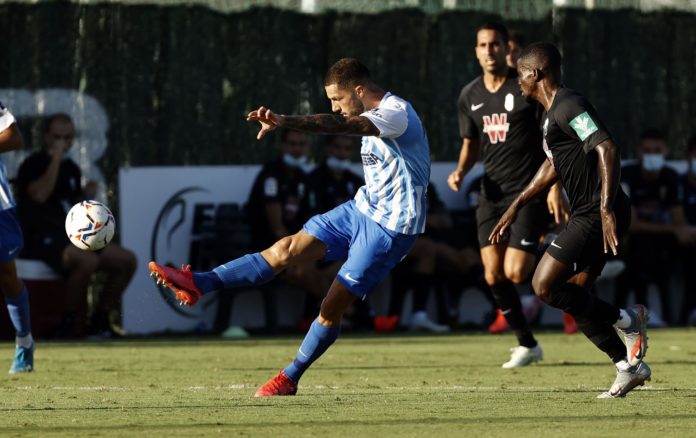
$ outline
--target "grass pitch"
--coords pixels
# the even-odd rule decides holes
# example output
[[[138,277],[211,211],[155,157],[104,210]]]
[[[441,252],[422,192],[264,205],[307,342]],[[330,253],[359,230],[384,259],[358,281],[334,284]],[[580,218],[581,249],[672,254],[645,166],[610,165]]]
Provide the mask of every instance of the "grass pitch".
[[[301,338],[224,341],[206,339],[117,341],[106,343],[38,343],[35,373],[4,377],[0,386],[0,436],[354,436],[488,436],[535,437],[634,436],[684,437],[696,435],[696,330],[652,330],[647,360],[653,371],[653,381],[622,399],[599,400],[594,397],[612,384],[615,375],[610,362],[581,335],[567,336],[552,331],[538,335],[547,359],[538,365],[516,370],[500,369],[514,343],[511,335],[389,336],[342,337],[303,377],[297,396],[259,399],[253,397],[254,390],[293,358]],[[14,346],[8,343],[0,345],[2,363],[9,368]]]

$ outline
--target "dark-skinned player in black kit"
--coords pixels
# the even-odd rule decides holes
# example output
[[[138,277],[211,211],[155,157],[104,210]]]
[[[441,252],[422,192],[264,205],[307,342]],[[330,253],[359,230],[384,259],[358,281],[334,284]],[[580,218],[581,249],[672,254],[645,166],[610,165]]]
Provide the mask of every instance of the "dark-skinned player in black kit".
[[[610,250],[616,256],[621,236],[628,230],[630,222],[630,201],[620,187],[620,152],[593,106],[581,95],[563,85],[561,71],[561,54],[553,44],[540,42],[532,44],[524,49],[518,61],[519,84],[523,94],[541,103],[545,110],[542,120],[544,147],[547,157],[532,180],[515,199],[493,230],[489,238],[494,243],[499,241],[514,221],[520,207],[560,179],[570,201],[571,216],[567,225],[550,245],[537,266],[532,282],[535,293],[547,304],[565,311],[574,317],[583,333],[602,351],[608,355],[616,367],[617,377],[610,389],[597,397],[602,398],[624,397],[632,389],[650,379],[651,370],[643,360],[647,349],[646,325],[649,315],[646,308],[639,304],[630,309],[621,309],[596,297],[590,290],[606,262]],[[624,346],[614,327],[624,336]]]

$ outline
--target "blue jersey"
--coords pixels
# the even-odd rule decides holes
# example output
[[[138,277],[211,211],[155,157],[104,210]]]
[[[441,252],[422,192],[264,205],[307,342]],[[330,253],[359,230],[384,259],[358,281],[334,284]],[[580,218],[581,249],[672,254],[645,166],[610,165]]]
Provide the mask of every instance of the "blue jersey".
[[[361,115],[369,119],[380,131],[379,136],[362,137],[361,154],[366,184],[358,190],[355,199],[358,210],[389,230],[408,235],[423,233],[425,228],[426,210],[426,194],[430,173],[430,154],[428,142],[424,127],[412,106],[406,101],[387,92],[378,107],[366,112]]]
[[[4,164],[0,159],[0,211],[2,211],[15,207],[15,201],[12,195],[6,173]],[[9,128],[15,121],[14,116],[0,103],[0,133]]]

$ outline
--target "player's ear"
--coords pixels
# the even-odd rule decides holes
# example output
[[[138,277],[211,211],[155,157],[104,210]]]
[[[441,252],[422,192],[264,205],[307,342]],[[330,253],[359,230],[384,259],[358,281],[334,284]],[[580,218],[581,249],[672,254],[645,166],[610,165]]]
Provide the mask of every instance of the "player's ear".
[[[358,98],[362,99],[364,95],[365,91],[365,87],[362,85],[357,85],[356,87],[355,85],[354,91]]]
[[[535,82],[538,82],[542,80],[545,76],[543,70],[537,68],[533,68],[535,69],[532,69],[532,77],[534,78]]]

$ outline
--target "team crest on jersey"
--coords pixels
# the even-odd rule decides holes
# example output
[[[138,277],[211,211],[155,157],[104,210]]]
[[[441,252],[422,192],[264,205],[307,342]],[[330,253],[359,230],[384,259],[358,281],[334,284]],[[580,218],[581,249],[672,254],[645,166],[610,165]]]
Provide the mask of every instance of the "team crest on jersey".
[[[361,153],[362,162],[364,166],[372,166],[377,165],[380,161],[379,157],[372,153],[363,153],[362,155]]]
[[[507,121],[507,113],[494,114],[482,116],[484,124],[483,131],[488,134],[489,138],[491,144],[496,144],[499,142],[505,142],[507,133],[510,125]]]
[[[505,96],[504,107],[507,111],[512,111],[514,107],[514,96],[512,93],[509,93]]]
[[[570,125],[575,131],[582,142],[590,135],[598,130],[597,126],[587,112],[584,112],[571,120]]]

